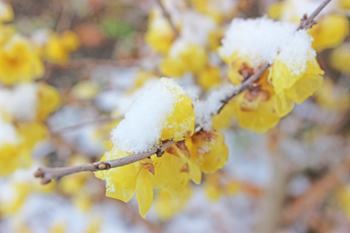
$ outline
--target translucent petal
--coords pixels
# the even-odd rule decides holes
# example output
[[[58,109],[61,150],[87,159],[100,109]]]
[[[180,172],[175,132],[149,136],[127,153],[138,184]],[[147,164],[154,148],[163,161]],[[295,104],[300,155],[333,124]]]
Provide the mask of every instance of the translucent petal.
[[[153,198],[153,189],[149,176],[150,173],[146,170],[145,169],[141,169],[140,173],[137,180],[136,189],[136,199],[138,202],[140,216],[141,215],[144,219],[146,214],[150,208],[152,204]]]

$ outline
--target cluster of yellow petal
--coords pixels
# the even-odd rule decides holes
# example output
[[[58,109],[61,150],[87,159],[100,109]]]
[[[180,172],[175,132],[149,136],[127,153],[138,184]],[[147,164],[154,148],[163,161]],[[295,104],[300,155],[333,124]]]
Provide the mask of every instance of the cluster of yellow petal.
[[[189,43],[180,48],[176,53],[170,53],[166,56],[163,59],[160,63],[159,68],[161,73],[165,76],[182,77],[186,72],[190,72],[196,74],[202,70],[206,66],[207,62],[207,55],[205,49],[201,46],[197,44],[193,43]]]
[[[228,158],[228,149],[224,142],[224,135],[218,131],[202,132],[194,133],[195,116],[190,98],[184,94],[173,104],[174,109],[166,118],[167,122],[161,132],[160,141],[173,140],[178,142],[167,148],[162,156],[158,158],[155,154],[147,158],[142,160],[125,166],[103,171],[95,172],[95,177],[106,180],[106,196],[114,198],[127,202],[136,194],[140,213],[143,218],[152,205],[153,197],[153,189],[164,189],[173,197],[180,197],[191,179],[198,184],[201,182],[201,172],[211,173],[223,167]],[[132,153],[123,151],[116,146],[106,142],[106,146],[111,150],[102,157],[101,161],[121,158],[127,156]],[[173,91],[180,91],[175,86]]]
[[[268,79],[273,85],[276,94],[275,103],[275,109],[279,117],[282,117],[288,114],[293,108],[295,103],[300,104],[316,92],[321,86],[323,82],[323,78],[322,76],[324,72],[321,70],[315,57],[307,62],[307,66],[305,70],[299,74],[293,74],[293,71],[289,70],[285,64],[279,61],[275,62],[272,66],[272,68]]]
[[[253,84],[254,87],[245,91],[233,99],[231,103],[223,109],[221,113],[213,119],[215,123],[214,127],[226,127],[230,125],[230,120],[237,116],[239,125],[243,128],[255,130],[260,133],[264,133],[271,128],[275,127],[278,123],[280,118],[291,112],[295,103],[300,104],[316,92],[321,87],[323,80],[323,72],[320,68],[315,58],[310,59],[307,63],[304,71],[297,73],[288,69],[287,65],[280,61],[279,62],[278,57],[269,70],[265,71],[258,81]],[[230,64],[230,69],[228,75],[230,80],[233,84],[238,85],[248,77],[256,72],[256,69],[251,68],[250,64],[236,54],[235,54],[225,61]]]
[[[344,39],[349,33],[349,23],[347,17],[340,15],[330,14],[321,18],[316,25],[309,30],[309,33],[314,39],[312,43],[312,47],[317,51],[321,51],[328,48],[333,48],[337,46],[342,43]]]
[[[39,82],[41,83],[24,84],[20,87],[26,87],[26,93],[31,97],[29,106],[33,105],[30,113],[21,111],[21,107],[19,102],[9,100],[9,107],[1,108],[0,121],[13,126],[9,127],[14,129],[16,142],[4,142],[0,144],[0,176],[8,175],[13,172],[18,168],[28,168],[32,162],[32,152],[36,144],[40,141],[44,140],[48,135],[48,131],[47,126],[43,122],[53,111],[57,110],[61,103],[60,93],[52,86]],[[12,95],[20,95],[23,89],[18,88],[17,84],[33,82],[44,74],[44,68],[42,59],[32,40],[17,33],[15,26],[11,22],[14,17],[12,7],[4,2],[0,2],[0,85],[7,86],[3,88],[3,91]],[[71,48],[75,46],[73,36],[66,33],[63,40],[66,47]]]
[[[174,104],[174,111],[167,116],[167,124],[162,130],[161,136],[160,140],[162,141],[169,140],[180,141],[191,136],[194,132],[195,122],[195,115],[193,110],[193,106],[190,97],[187,95],[180,95],[179,100]],[[175,89],[174,91],[179,91]]]
[[[53,33],[50,34],[46,43],[42,49],[43,53],[43,57],[48,60],[57,63],[63,63],[68,61],[70,57],[70,53],[74,51],[78,48],[80,43],[79,42],[78,36],[72,31],[66,31],[60,35]]]
[[[175,38],[175,35],[171,26],[167,20],[163,17],[162,12],[157,9],[153,9],[149,16],[148,24],[148,28],[145,34],[145,40],[148,45],[157,52],[165,54],[167,54]]]
[[[136,194],[136,198],[138,202],[140,215],[144,217],[150,208],[153,200],[153,189],[162,189],[163,197],[176,202],[178,198],[188,197],[189,195],[186,190],[189,181],[191,180],[198,184],[201,182],[201,172],[208,173],[212,173],[223,167],[228,159],[228,149],[224,142],[224,138],[223,134],[217,131],[205,132],[200,131],[184,141],[179,142],[167,148],[164,154],[160,157],[153,155],[149,158],[121,167],[105,171],[95,172],[95,177],[106,180],[106,196],[114,198],[127,202]],[[106,153],[101,160],[121,158],[129,155],[114,146],[111,151]],[[164,218],[173,214],[182,207],[181,206],[175,207],[170,210],[166,211],[158,206]]]
[[[200,72],[197,78],[198,84],[205,90],[207,90],[221,83],[221,72],[220,67],[216,66],[207,66]]]
[[[200,167],[201,171],[205,173],[212,173],[224,166],[228,159],[228,148],[224,141],[224,136],[221,132],[213,130],[214,131],[207,132],[201,131],[195,134],[191,139],[192,143],[191,154],[191,160]]]
[[[4,44],[0,49],[0,82],[8,85],[12,85],[19,82],[29,82],[38,78],[43,74],[44,70],[43,64],[35,50],[33,49],[33,45],[26,39],[18,35],[15,35]]]

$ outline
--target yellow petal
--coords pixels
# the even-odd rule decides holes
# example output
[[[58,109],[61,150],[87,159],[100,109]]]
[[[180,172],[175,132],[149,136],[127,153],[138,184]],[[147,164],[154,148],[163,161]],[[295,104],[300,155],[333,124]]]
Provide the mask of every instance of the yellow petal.
[[[149,210],[152,204],[153,198],[153,189],[149,176],[150,173],[145,169],[141,169],[137,182],[136,187],[136,200],[138,201],[139,211],[140,215],[144,218],[145,218],[146,214]]]

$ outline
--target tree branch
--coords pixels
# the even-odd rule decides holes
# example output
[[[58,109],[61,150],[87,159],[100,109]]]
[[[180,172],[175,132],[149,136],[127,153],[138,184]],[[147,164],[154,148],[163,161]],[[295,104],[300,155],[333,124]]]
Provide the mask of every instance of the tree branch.
[[[305,29],[308,29],[312,27],[315,23],[316,24],[315,18],[326,6],[332,0],[324,0],[316,10],[308,17],[307,17],[306,13],[304,16],[301,20],[299,27],[298,26],[297,30]]]
[[[42,179],[41,184],[48,184],[52,179],[69,175],[80,172],[89,171],[96,171],[105,170],[130,164],[148,157],[156,153],[159,154],[168,147],[175,143],[174,141],[168,141],[162,143],[160,147],[154,147],[147,152],[136,154],[134,154],[118,159],[77,166],[56,168],[41,167],[35,172],[34,176]],[[250,88],[253,83],[268,69],[270,63],[265,62],[256,72],[234,89],[233,93],[223,100],[221,100],[222,106],[218,109],[218,114],[227,102],[235,96]],[[57,68],[80,68],[89,65],[108,65],[109,62],[103,60],[85,59],[80,60],[74,60],[69,63],[60,65],[56,64],[46,64],[47,67],[52,69]],[[311,15],[308,19],[306,16],[301,20],[300,26],[296,30],[311,28],[315,23],[314,19],[331,0],[325,0]],[[161,0],[157,0],[165,15],[169,21],[173,28],[175,33],[178,33],[175,27],[172,23],[169,15],[160,1]]]
[[[135,154],[120,158],[101,162],[97,162],[89,164],[76,166],[64,167],[51,168],[47,167],[41,167],[33,174],[37,178],[42,178],[41,184],[45,184],[49,183],[52,179],[69,175],[81,172],[90,171],[96,171],[107,170],[118,167],[130,164],[135,162],[146,158],[160,151],[164,151],[168,147],[175,143],[175,141],[167,141],[169,142],[164,142],[158,147],[154,147],[146,152]]]

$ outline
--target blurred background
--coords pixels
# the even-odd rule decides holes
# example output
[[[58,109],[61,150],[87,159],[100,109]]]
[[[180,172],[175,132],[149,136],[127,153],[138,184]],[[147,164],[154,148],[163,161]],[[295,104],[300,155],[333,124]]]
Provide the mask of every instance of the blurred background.
[[[313,44],[320,66],[325,72],[323,85],[312,98],[299,105],[274,128],[262,134],[241,127],[230,109],[223,110],[220,116],[214,119],[214,128],[223,130],[229,151],[229,160],[224,168],[212,174],[206,174],[200,186],[190,183],[177,199],[162,190],[156,191],[151,209],[144,220],[139,214],[136,199],[126,203],[105,196],[105,183],[89,172],[81,173],[58,179],[46,185],[40,185],[40,181],[34,178],[33,173],[40,166],[70,166],[99,161],[106,149],[103,145],[141,88],[150,80],[165,76],[172,77],[190,93],[203,97],[219,86],[228,83],[227,67],[216,53],[229,22],[235,17],[254,18],[266,15],[274,19],[298,23],[304,13],[310,14],[323,1],[313,0],[178,0],[7,0],[0,3],[0,232],[36,233],[159,232],[235,232],[239,233],[260,232],[350,233],[350,160],[349,156],[350,106],[350,45],[349,28],[350,0],[333,0],[318,19],[319,23],[309,32],[314,38]],[[193,37],[200,49],[195,48],[187,54],[180,53],[175,62],[168,57],[168,52],[175,55],[177,50],[172,46],[179,36]],[[194,68],[203,60],[204,65],[198,73]]]

